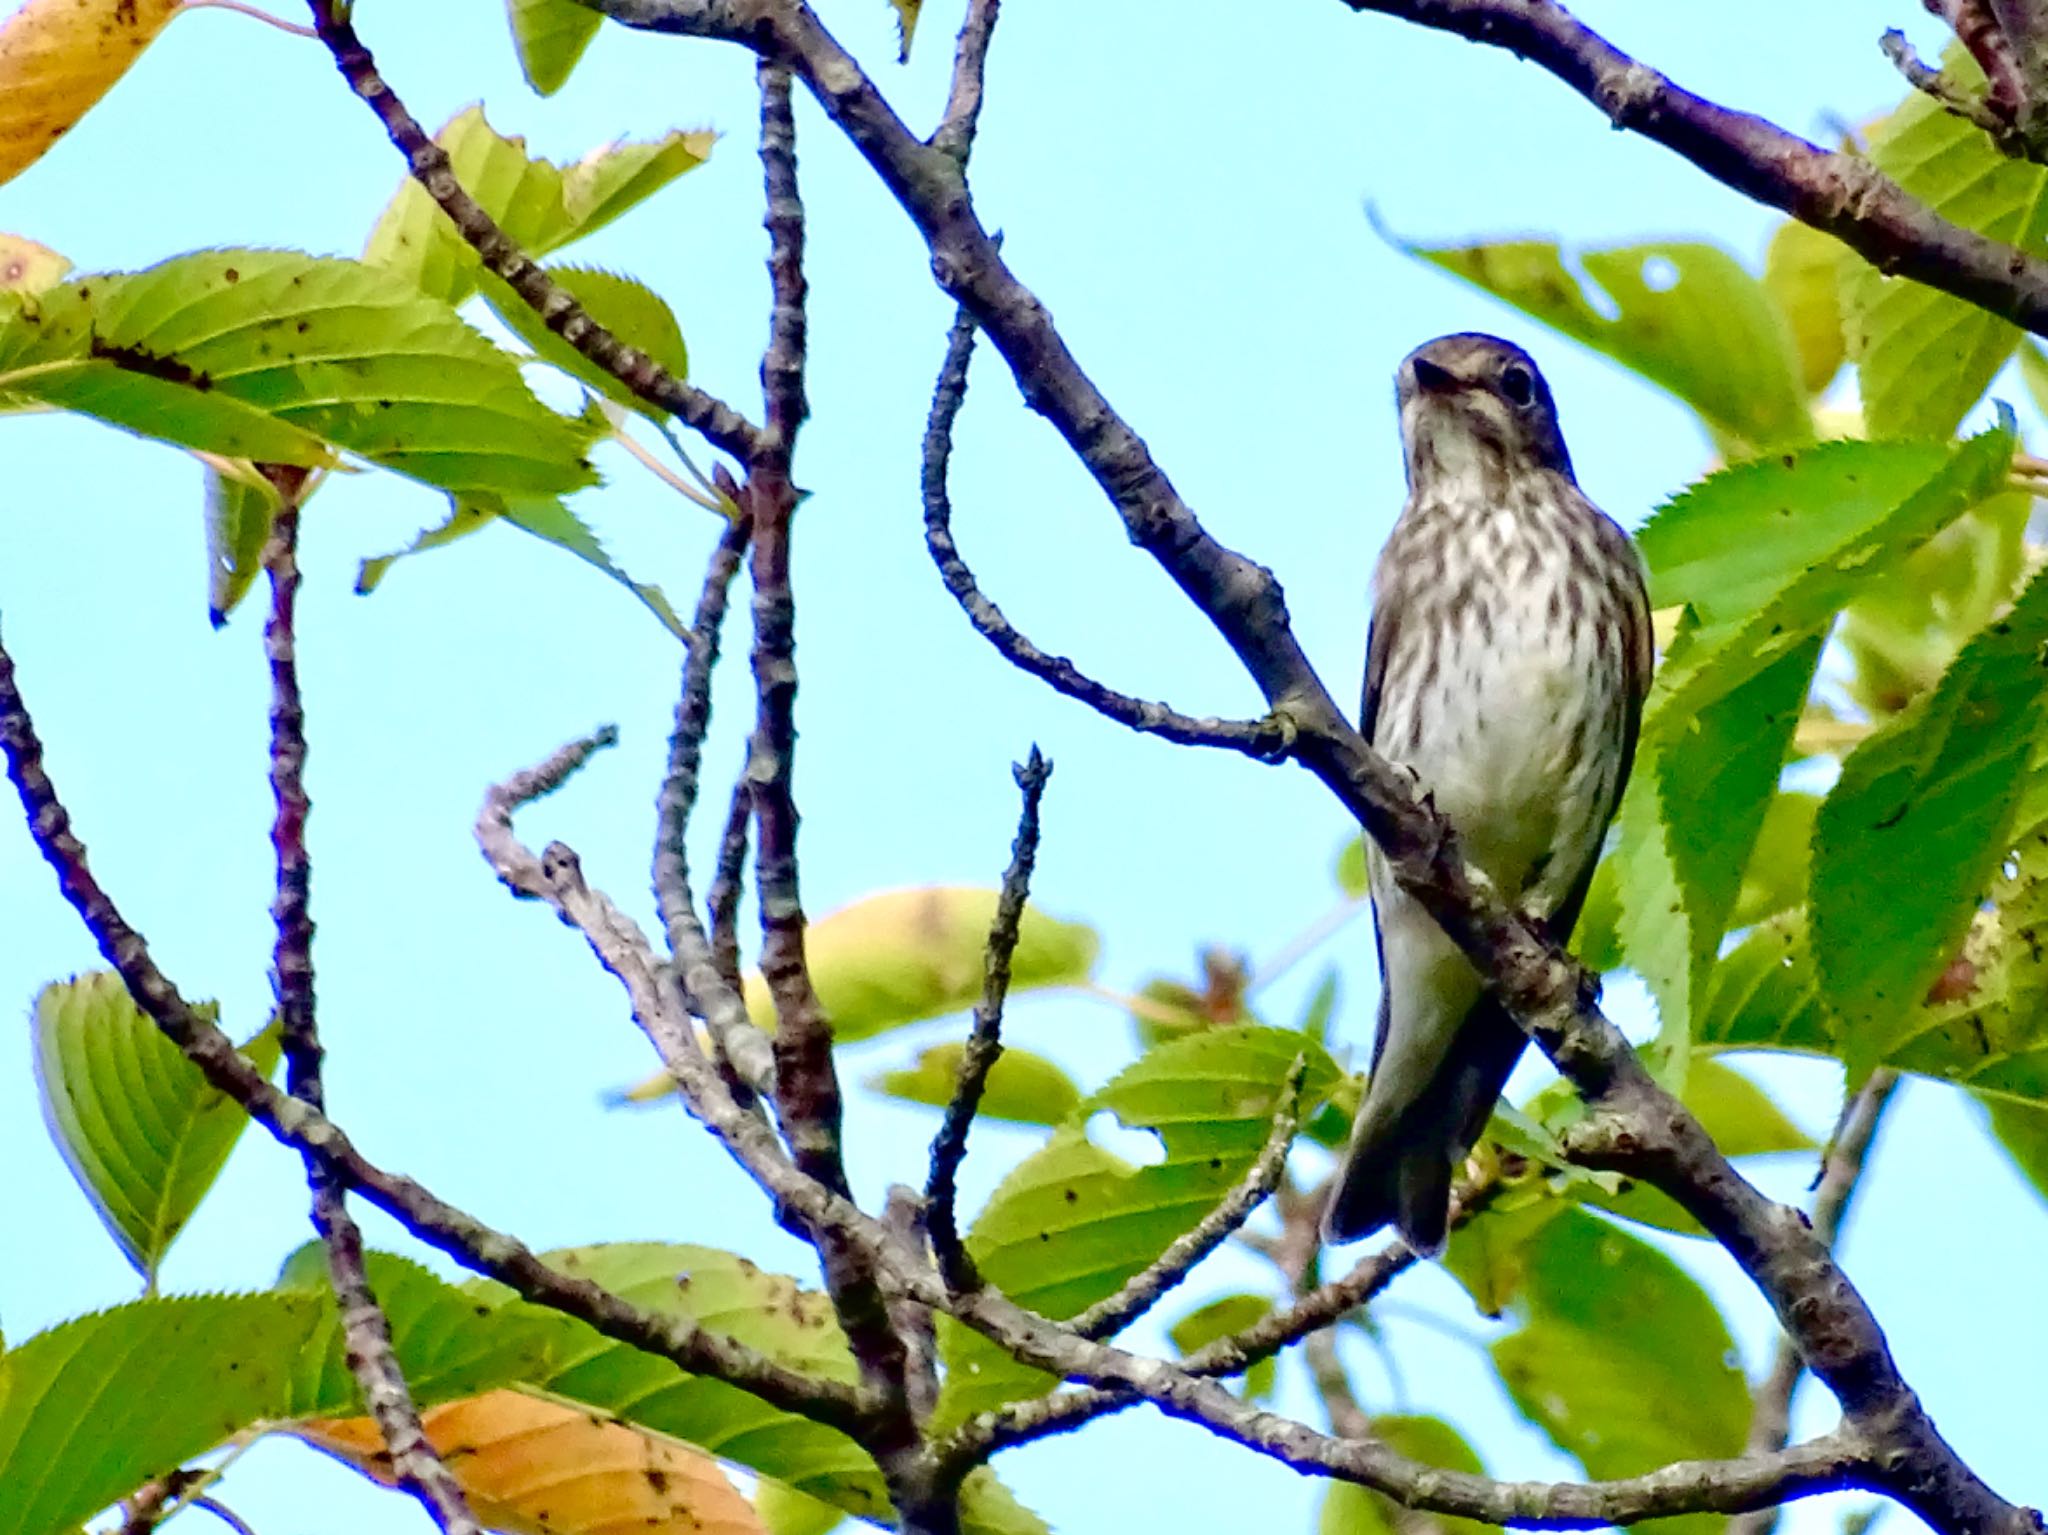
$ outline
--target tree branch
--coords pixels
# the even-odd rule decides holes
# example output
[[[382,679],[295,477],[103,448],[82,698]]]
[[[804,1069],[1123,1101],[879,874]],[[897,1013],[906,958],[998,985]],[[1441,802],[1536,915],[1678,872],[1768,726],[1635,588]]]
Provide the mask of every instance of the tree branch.
[[[272,833],[275,861],[273,985],[289,1094],[315,1110],[323,1109],[322,1050],[317,1029],[310,901],[311,866],[306,834],[310,805],[303,778],[306,756],[305,715],[296,662],[296,601],[301,579],[297,556],[303,470],[280,466],[268,472],[281,497],[264,557],[272,598],[263,636],[271,678],[269,774],[275,806]],[[460,1485],[431,1445],[394,1348],[390,1326],[369,1282],[360,1229],[348,1211],[343,1186],[317,1155],[302,1154],[311,1200],[311,1219],[325,1250],[327,1268],[346,1342],[345,1357],[390,1456],[393,1477],[448,1535],[483,1535]]]
[[[807,409],[803,389],[806,340],[803,209],[798,191],[790,75],[778,62],[763,59],[758,71],[761,99],[761,141],[772,297],[769,341],[760,367],[769,424],[749,461],[745,492],[755,531],[752,559],[756,719],[746,771],[756,831],[755,872],[762,930],[760,969],[776,1010],[774,1102],[797,1172],[840,1200],[851,1200],[841,1145],[843,1102],[827,1020],[806,960],[797,846],[799,817],[794,794],[796,666],[789,535],[798,497],[791,478],[791,455]],[[805,1235],[817,1251],[825,1282],[878,1411],[868,1444],[895,1488],[919,1440],[910,1402],[911,1357],[876,1276],[877,1254],[837,1222],[815,1222],[797,1213]]]
[[[1039,840],[1039,809],[1053,766],[1033,745],[1027,763],[1012,766],[1022,797],[1020,819],[984,953],[984,991],[974,1010],[971,1029],[958,1066],[955,1086],[931,1145],[923,1205],[926,1230],[942,1281],[951,1291],[973,1287],[980,1282],[959,1235],[956,1213],[957,1175],[988,1076],[1002,1053],[1001,1022],[1010,980],[1010,964],[1017,944]]]
[[[954,426],[965,397],[976,326],[964,308],[955,319],[935,391],[924,446],[922,479],[927,548],[948,589],[975,628],[1011,664],[1128,728],[1179,744],[1220,747],[1268,761],[1284,756],[1293,738],[1286,721],[1278,715],[1254,722],[1189,717],[1166,705],[1121,694],[1085,675],[1068,658],[1047,654],[1021,633],[982,591],[952,537],[948,480]]]
[[[0,751],[21,800],[32,839],[108,963],[120,974],[134,1002],[218,1090],[234,1100],[281,1145],[317,1156],[338,1180],[402,1223],[410,1232],[471,1270],[496,1279],[527,1299],[585,1321],[604,1335],[675,1363],[691,1373],[716,1376],[780,1408],[857,1435],[866,1421],[859,1394],[835,1382],[816,1380],[680,1318],[643,1310],[595,1284],[552,1270],[520,1242],[449,1204],[415,1181],[386,1171],[363,1156],[324,1113],[274,1087],[219,1028],[190,1006],[152,960],[142,935],[130,926],[90,871],[88,856],[42,763],[42,747],[18,687],[11,658],[0,644]]]
[[[949,156],[964,168],[970,156],[983,99],[987,58],[1001,0],[969,0],[958,37],[948,97],[940,122],[927,142]]]
[[[1552,0],[1342,0],[1352,10],[1377,12],[1513,52],[1550,72],[1601,110],[1617,128],[1632,130],[1666,147],[1733,189],[1839,239],[1881,271],[1938,288],[2038,333],[2048,333],[2048,263],[2006,244],[1947,222],[1861,158],[1846,152],[1831,152],[1752,114],[1736,112],[1694,95],[1611,45]]]
[[[1815,1237],[1832,1251],[1837,1244],[1846,1213],[1860,1181],[1882,1115],[1898,1085],[1897,1073],[1882,1069],[1872,1074],[1847,1102],[1825,1152],[1813,1202],[1811,1221]],[[1797,1347],[1788,1338],[1781,1339],[1770,1372],[1758,1388],[1747,1448],[1750,1454],[1769,1453],[1783,1448],[1789,1440],[1791,1406],[1806,1365]],[[1726,1535],[1769,1535],[1777,1522],[1774,1510],[1763,1510],[1732,1520]]]
[[[1876,1486],[1869,1445],[1852,1425],[1778,1455],[1712,1462],[1680,1462],[1639,1477],[1580,1484],[1506,1482],[1421,1465],[1375,1440],[1339,1439],[1246,1402],[1222,1385],[1177,1366],[1078,1337],[986,1289],[954,1296],[948,1310],[1028,1364],[1105,1389],[1108,1402],[1120,1408],[1128,1394],[1142,1397],[1170,1415],[1196,1422],[1223,1437],[1292,1466],[1369,1486],[1409,1507],[1501,1524],[1555,1529],[1592,1528],[1693,1511],[1736,1513],[1847,1486]],[[1067,1408],[1065,1399],[989,1416],[1008,1419],[989,1442],[1022,1443],[1015,1426],[1026,1414],[1063,1429],[1092,1414]]]
[[[375,112],[412,175],[481,258],[485,268],[508,284],[563,341],[647,402],[680,419],[721,450],[744,461],[756,446],[760,431],[722,401],[680,379],[597,322],[531,258],[526,255],[458,181],[445,151],[431,138],[377,71],[375,60],[352,28],[350,0],[307,0],[316,31],[348,85]]]

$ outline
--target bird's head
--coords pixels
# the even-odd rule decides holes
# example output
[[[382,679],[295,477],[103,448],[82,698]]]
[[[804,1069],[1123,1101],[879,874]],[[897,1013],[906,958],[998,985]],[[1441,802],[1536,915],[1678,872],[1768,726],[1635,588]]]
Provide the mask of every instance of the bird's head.
[[[1543,469],[1571,478],[1572,470],[1549,387],[1528,355],[1512,343],[1484,334],[1464,333],[1436,338],[1413,351],[1399,367],[1396,386],[1410,488],[1457,479],[1498,480]]]

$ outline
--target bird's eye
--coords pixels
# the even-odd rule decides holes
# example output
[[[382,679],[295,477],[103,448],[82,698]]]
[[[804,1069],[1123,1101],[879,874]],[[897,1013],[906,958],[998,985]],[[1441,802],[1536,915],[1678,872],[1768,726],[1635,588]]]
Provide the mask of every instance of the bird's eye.
[[[1534,397],[1535,389],[1533,374],[1528,368],[1518,363],[1510,363],[1503,371],[1500,377],[1500,387],[1506,398],[1517,407],[1527,407]]]

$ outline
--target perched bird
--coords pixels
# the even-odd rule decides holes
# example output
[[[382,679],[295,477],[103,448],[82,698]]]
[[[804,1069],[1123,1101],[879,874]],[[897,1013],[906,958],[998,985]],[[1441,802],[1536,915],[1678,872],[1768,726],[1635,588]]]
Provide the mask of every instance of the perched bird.
[[[1410,496],[1377,562],[1360,731],[1386,758],[1409,769],[1460,835],[1464,855],[1562,942],[1573,928],[1631,765],[1653,652],[1642,564],[1627,534],[1579,491],[1547,384],[1524,351],[1490,335],[1456,334],[1425,343],[1400,364],[1396,387]],[[1370,881],[1383,987],[1370,1079],[1323,1222],[1326,1239],[1345,1242],[1393,1223],[1416,1251],[1434,1255],[1444,1245],[1452,1174],[1477,1140],[1526,1039],[1429,912],[1397,886],[1379,850],[1370,847]]]

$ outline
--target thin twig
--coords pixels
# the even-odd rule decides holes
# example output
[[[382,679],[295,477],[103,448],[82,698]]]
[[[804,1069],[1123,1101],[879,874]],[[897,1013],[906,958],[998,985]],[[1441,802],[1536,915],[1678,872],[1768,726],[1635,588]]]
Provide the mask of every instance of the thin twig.
[[[272,837],[275,854],[273,985],[289,1094],[315,1110],[324,1110],[321,1047],[317,1030],[310,902],[311,866],[306,836],[311,805],[303,782],[306,757],[305,715],[296,662],[296,600],[301,578],[296,554],[304,471],[280,468],[271,474],[282,496],[264,555],[272,599],[263,639],[271,677],[269,774],[275,804]],[[428,1440],[393,1344],[390,1326],[368,1279],[360,1229],[346,1208],[345,1190],[321,1158],[309,1151],[302,1156],[310,1193],[312,1223],[320,1236],[347,1346],[347,1361],[387,1449],[394,1478],[449,1535],[482,1535],[462,1488]]]
[[[1303,1356],[1318,1395],[1322,1400],[1332,1433],[1342,1439],[1363,1439],[1371,1437],[1371,1418],[1357,1400],[1339,1354],[1335,1329],[1321,1329],[1304,1340]]]
[[[1040,834],[1039,807],[1053,767],[1034,744],[1026,762],[1012,767],[1022,798],[1019,822],[984,952],[984,987],[958,1067],[955,1085],[931,1145],[924,1199],[925,1225],[941,1278],[950,1290],[970,1287],[980,1282],[957,1230],[957,1173],[965,1154],[967,1139],[989,1075],[1002,1052],[1001,1023],[1010,980],[1010,969],[1029,892]]]
[[[760,158],[763,169],[765,201],[764,227],[769,235],[772,300],[769,342],[762,355],[761,374],[765,406],[764,448],[777,457],[786,473],[798,430],[808,414],[805,386],[808,285],[803,271],[804,213],[798,185],[790,75],[786,68],[763,60],[757,70],[761,101]]]
[[[1898,1075],[1889,1069],[1874,1072],[1847,1101],[1826,1149],[1814,1196],[1811,1220],[1815,1236],[1832,1251],[1836,1247],[1849,1206],[1859,1186],[1880,1121],[1898,1085]],[[1806,1366],[1802,1355],[1789,1338],[1781,1338],[1771,1369],[1757,1389],[1747,1449],[1752,1455],[1782,1450],[1789,1440],[1793,1400]],[[1777,1522],[1777,1509],[1769,1509],[1742,1516],[1731,1522],[1726,1535],[1770,1535]]]
[[[750,1091],[764,1094],[772,1090],[773,1064],[766,1038],[747,1020],[743,1009],[711,1008],[691,991],[684,954],[712,951],[695,911],[687,860],[687,827],[699,793],[703,743],[710,723],[712,686],[730,587],[744,556],[750,534],[749,518],[740,514],[728,524],[709,560],[692,623],[663,783],[657,797],[653,885],[678,980],[691,1007],[704,1019],[720,1059]],[[738,992],[736,965],[728,990]]]
[[[955,57],[948,97],[940,122],[928,140],[930,146],[946,154],[964,168],[970,156],[984,95],[986,63],[1001,0],[969,0],[956,44]]]
[[[481,258],[485,268],[505,282],[537,314],[545,326],[586,359],[620,381],[638,397],[675,416],[734,458],[745,460],[757,444],[759,430],[722,401],[679,378],[596,322],[539,264],[526,255],[456,178],[446,152],[429,136],[378,72],[374,57],[353,30],[349,0],[308,0],[315,30],[351,89],[373,109],[412,175]]]
[[[706,895],[712,955],[726,984],[738,992],[743,984],[739,963],[738,917],[753,809],[750,784],[743,770],[733,784],[713,878]],[[772,1057],[765,1038],[752,1030],[763,1058],[762,1065],[772,1086]]]
[[[1044,652],[1012,624],[999,607],[983,593],[953,539],[948,478],[955,422],[965,399],[976,325],[963,307],[950,331],[946,356],[935,389],[924,446],[922,479],[927,548],[947,587],[974,627],[1012,664],[1123,726],[1179,744],[1218,747],[1271,761],[1286,753],[1293,736],[1282,716],[1272,715],[1260,721],[1234,721],[1186,716],[1164,704],[1127,696],[1085,675],[1067,658]]]
[[[1307,1064],[1306,1055],[1298,1055],[1288,1071],[1269,1136],[1249,1169],[1217,1205],[1192,1228],[1175,1239],[1151,1264],[1125,1281],[1118,1291],[1068,1319],[1066,1325],[1085,1338],[1098,1339],[1114,1336],[1151,1309],[1203,1259],[1239,1228],[1272,1192],[1282,1173],[1300,1121],[1300,1097]]]
[[[1953,87],[1939,70],[1923,62],[1902,31],[1891,29],[1881,35],[1880,46],[1885,55],[1914,89],[1930,97],[1946,111],[1969,122],[1984,132],[2007,152],[2024,154],[2024,147],[2015,140],[2012,124],[1999,118],[1982,99],[1972,99]]]

